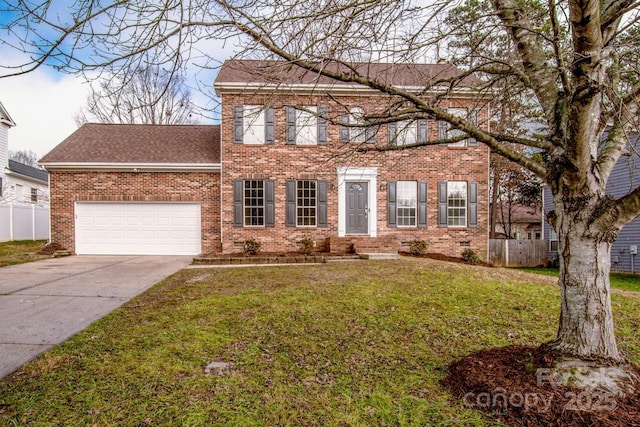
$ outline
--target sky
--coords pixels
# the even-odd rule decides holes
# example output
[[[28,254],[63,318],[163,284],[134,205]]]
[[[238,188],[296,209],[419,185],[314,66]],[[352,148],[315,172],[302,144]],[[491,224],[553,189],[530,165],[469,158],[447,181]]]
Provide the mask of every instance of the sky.
[[[42,69],[21,76],[6,78],[0,78],[0,100],[16,124],[9,132],[9,149],[13,151],[24,150],[30,150],[38,154],[39,158],[43,156],[77,129],[74,119],[75,114],[85,102],[89,92],[89,86],[80,79],[72,75],[58,73],[48,69]]]

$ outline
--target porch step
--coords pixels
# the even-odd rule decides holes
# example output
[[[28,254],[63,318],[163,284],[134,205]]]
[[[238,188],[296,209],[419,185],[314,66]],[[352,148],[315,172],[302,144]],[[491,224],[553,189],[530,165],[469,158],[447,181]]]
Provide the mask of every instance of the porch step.
[[[395,254],[393,253],[360,253],[358,254],[360,258],[370,260],[382,260],[399,259],[400,255],[396,252]]]

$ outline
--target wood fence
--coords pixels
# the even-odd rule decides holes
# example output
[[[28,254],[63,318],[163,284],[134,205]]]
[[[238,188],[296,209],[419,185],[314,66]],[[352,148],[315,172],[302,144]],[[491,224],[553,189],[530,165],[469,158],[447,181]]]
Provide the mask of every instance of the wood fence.
[[[489,244],[489,262],[497,266],[510,267],[535,267],[547,264],[547,248],[548,242],[545,240],[517,240],[495,239],[490,239]]]

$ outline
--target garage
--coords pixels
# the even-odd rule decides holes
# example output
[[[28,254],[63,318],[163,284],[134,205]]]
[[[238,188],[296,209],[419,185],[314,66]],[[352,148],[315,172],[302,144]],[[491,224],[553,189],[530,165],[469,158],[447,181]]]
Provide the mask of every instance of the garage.
[[[77,254],[140,255],[196,255],[201,253],[201,207],[199,203],[141,202],[75,202],[75,234]]]

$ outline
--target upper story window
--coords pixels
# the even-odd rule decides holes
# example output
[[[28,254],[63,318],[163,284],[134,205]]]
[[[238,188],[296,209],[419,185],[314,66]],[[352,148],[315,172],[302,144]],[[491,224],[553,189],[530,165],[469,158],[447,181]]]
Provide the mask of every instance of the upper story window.
[[[420,119],[416,120],[404,120],[388,124],[388,140],[389,144],[398,146],[409,145],[428,141],[428,121],[425,119]]]
[[[234,106],[234,143],[243,144],[272,144],[274,141],[274,112],[273,108],[256,105]]]
[[[37,188],[31,188],[31,199],[30,199],[32,203],[37,203],[38,199],[37,192]]]
[[[438,227],[478,227],[478,217],[477,206],[478,208],[477,182],[455,181],[443,181],[438,183]]]
[[[358,143],[371,142],[375,142],[375,138],[377,131],[377,127],[371,126],[366,126],[365,113],[363,108],[359,107],[353,107],[349,110],[349,114],[342,115],[340,118],[340,141],[343,143],[353,142]]]
[[[327,107],[319,106],[307,106],[296,108],[290,106],[286,108],[286,138],[287,144],[304,145],[327,145],[327,121],[326,116],[328,111]]]
[[[462,130],[452,128],[450,123],[443,121],[438,121],[438,139],[452,139],[466,135]],[[478,122],[477,115],[477,110],[469,110],[465,108],[450,108],[446,111],[454,116],[467,120],[472,125],[477,126]],[[446,144],[451,147],[458,147],[477,146],[477,141],[471,137],[466,138],[454,143]]]

